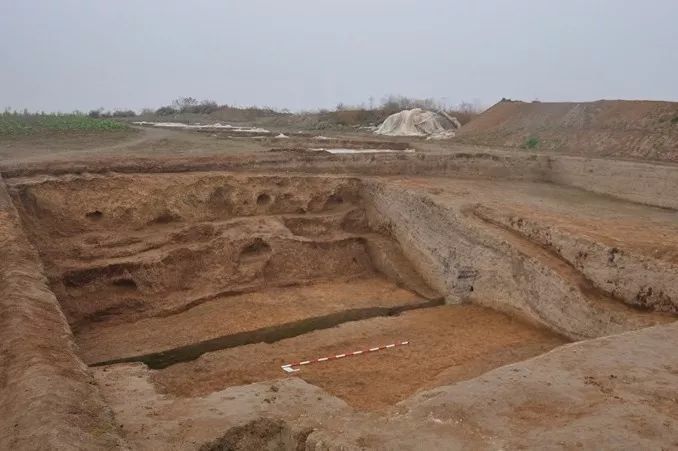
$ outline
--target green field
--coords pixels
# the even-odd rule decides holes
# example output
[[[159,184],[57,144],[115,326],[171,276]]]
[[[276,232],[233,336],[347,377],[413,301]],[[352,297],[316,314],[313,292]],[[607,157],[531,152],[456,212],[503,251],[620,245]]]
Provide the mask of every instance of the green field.
[[[0,114],[0,135],[28,135],[45,132],[98,131],[110,131],[128,129],[127,125],[117,121],[109,119],[92,118],[83,114],[25,114],[6,112]]]

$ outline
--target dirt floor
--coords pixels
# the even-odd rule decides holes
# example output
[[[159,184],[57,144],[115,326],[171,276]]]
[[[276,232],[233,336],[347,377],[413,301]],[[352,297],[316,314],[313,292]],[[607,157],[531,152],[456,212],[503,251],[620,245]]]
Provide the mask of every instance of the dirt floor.
[[[379,277],[363,277],[358,279],[315,283],[309,286],[262,289],[252,293],[227,296],[219,296],[179,313],[110,326],[93,324],[83,328],[76,336],[83,360],[89,364],[114,361],[127,358],[141,361],[138,356],[165,352],[178,347],[176,359],[181,358],[181,352],[195,356],[208,351],[211,343],[215,347],[231,347],[265,339],[270,340],[311,330],[328,327],[337,323],[429,305],[430,302]],[[171,330],[171,334],[158,333]],[[153,363],[148,356],[146,363]]]
[[[11,304],[2,320],[7,365],[1,376],[0,406],[8,413],[0,428],[0,447],[28,448],[29,442],[54,448],[69,442],[82,449],[479,449],[669,448],[678,445],[677,363],[668,350],[678,345],[675,322],[678,312],[678,213],[671,207],[671,166],[641,165],[487,149],[446,142],[379,138],[360,133],[301,134],[287,139],[143,128],[118,135],[25,138],[1,143],[0,226],[3,241],[0,292]],[[372,348],[405,340],[408,345],[307,365],[292,374],[281,370],[283,364]],[[309,150],[328,146],[397,150],[416,149],[414,153],[336,156]],[[46,399],[45,426],[32,442],[34,399]],[[640,179],[630,196],[618,188],[632,174],[664,174]],[[39,362],[43,383],[30,370],[32,362]]]
[[[408,345],[345,359],[304,366],[295,376],[322,388],[358,409],[374,410],[389,407],[423,389],[449,384],[476,376],[493,368],[537,355],[564,343],[563,339],[490,310],[475,306],[444,306],[407,312],[395,317],[377,318],[348,323],[335,328],[315,332],[269,344],[257,344],[211,353],[193,362],[176,365],[160,371],[152,376],[160,391],[177,396],[201,396],[232,386],[283,378],[280,366],[292,362],[361,350],[406,340],[410,341]]]
[[[242,155],[254,152],[268,152],[274,150],[294,152],[320,148],[381,149],[403,150],[411,147],[410,142],[404,138],[381,137],[368,133],[349,133],[329,130],[319,131],[315,133],[296,133],[285,130],[279,130],[290,134],[288,138],[276,138],[271,132],[257,136],[240,136],[221,131],[192,131],[144,126],[132,126],[129,130],[101,133],[55,133],[12,137],[0,140],[0,158],[6,161],[52,161],[82,159],[92,160],[106,158],[145,157],[181,155]],[[440,148],[430,143],[422,142],[418,144],[423,148]]]

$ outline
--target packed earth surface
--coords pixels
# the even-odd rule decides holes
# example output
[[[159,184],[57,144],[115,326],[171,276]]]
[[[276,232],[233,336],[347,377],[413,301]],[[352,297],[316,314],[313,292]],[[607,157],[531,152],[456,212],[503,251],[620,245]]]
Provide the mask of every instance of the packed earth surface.
[[[0,319],[0,449],[281,449],[672,449],[678,447],[678,174],[673,103],[600,102],[582,104],[500,103],[461,128],[452,140],[376,136],[365,131],[309,133],[286,129],[240,134],[222,127],[178,130],[141,125],[116,135],[16,139],[0,144],[0,298],[3,304]]]

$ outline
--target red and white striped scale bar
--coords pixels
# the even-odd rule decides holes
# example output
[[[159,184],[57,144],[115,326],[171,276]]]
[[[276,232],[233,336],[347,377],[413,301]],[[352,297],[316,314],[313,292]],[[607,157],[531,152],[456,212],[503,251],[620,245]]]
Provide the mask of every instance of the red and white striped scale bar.
[[[319,358],[312,360],[307,360],[286,364],[281,366],[282,370],[289,373],[300,371],[300,368],[293,368],[315,363],[319,363],[332,360],[335,360],[347,357],[356,356],[369,353],[401,346],[408,345],[410,341],[401,341],[383,346],[374,347],[362,350],[359,350],[347,353],[339,354],[331,356]]]

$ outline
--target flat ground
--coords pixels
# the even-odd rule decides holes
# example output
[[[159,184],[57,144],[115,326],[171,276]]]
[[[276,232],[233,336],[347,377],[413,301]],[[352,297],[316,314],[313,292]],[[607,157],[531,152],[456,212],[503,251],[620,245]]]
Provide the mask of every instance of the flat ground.
[[[218,138],[208,134],[147,127],[133,127],[127,130],[104,132],[79,132],[59,133],[55,132],[24,136],[6,137],[0,139],[0,157],[7,161],[16,160],[38,161],[47,159],[66,160],[77,158],[110,158],[130,156],[151,156],[161,154],[189,154],[193,152],[216,152],[225,151],[242,153],[267,150],[265,145],[258,141],[246,138]]]
[[[587,191],[554,185],[519,182],[430,178],[417,178],[397,179],[393,181],[403,186],[423,191],[445,203],[470,204],[481,202],[484,207],[512,219],[514,224],[520,221],[537,221],[542,227],[560,229],[569,234],[587,237],[611,247],[620,246],[631,249],[648,257],[661,259],[671,263],[678,263],[678,212],[668,209],[648,207],[593,194]]]
[[[472,378],[498,366],[538,355],[565,342],[562,338],[512,319],[505,315],[478,306],[443,306],[402,313],[395,317],[372,319],[348,323],[338,327],[268,344],[257,344],[211,353],[193,362],[176,365],[156,373],[152,378],[161,391],[177,396],[201,396],[232,386],[284,378],[280,366],[287,363],[355,351],[407,340],[409,345],[335,361],[304,366],[295,376],[324,389],[358,409],[371,410],[387,408],[421,390]]]
[[[56,133],[6,138],[0,139],[0,156],[6,164],[21,161],[28,162],[51,161],[76,161],[111,160],[123,158],[156,158],[163,155],[171,156],[226,155],[244,155],[255,152],[267,152],[271,150],[338,147],[397,148],[408,147],[423,151],[441,151],[455,146],[452,142],[435,142],[403,137],[381,137],[368,132],[352,133],[328,130],[305,132],[301,138],[292,131],[276,128],[274,134],[281,131],[289,134],[290,138],[277,139],[272,135],[256,137],[243,137],[221,132],[191,131],[149,127],[132,127],[124,131],[89,133]],[[331,139],[312,139],[318,136]]]

